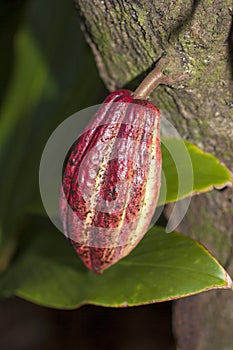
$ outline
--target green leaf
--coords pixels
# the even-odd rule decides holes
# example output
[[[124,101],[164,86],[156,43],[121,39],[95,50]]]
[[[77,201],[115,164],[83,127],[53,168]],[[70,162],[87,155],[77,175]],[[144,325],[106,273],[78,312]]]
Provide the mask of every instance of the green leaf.
[[[204,152],[196,146],[188,142],[173,138],[163,137],[162,140],[162,150],[163,172],[162,183],[158,205],[160,205],[180,200],[186,197],[208,191],[214,188],[222,188],[228,185],[232,185],[232,175],[228,169],[224,165],[220,164],[218,159],[212,155]]]
[[[166,234],[163,228],[159,227],[151,229],[141,242],[129,256],[123,259],[100,275],[96,275],[84,267],[80,260],[64,237],[60,235],[48,225],[46,220],[34,220],[20,247],[22,247],[11,266],[2,276],[0,283],[1,294],[6,295],[14,294],[21,297],[39,304],[59,308],[74,308],[84,303],[118,307],[128,305],[137,305],[174,299],[214,288],[231,288],[231,280],[224,270],[205,248],[195,241],[183,235],[176,233]],[[36,235],[35,227],[39,228]]]

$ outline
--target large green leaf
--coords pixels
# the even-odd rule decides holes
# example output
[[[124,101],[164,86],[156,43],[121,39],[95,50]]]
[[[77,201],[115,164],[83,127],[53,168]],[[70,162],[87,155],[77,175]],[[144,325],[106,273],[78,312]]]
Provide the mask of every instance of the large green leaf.
[[[176,298],[196,293],[213,288],[229,288],[231,282],[225,271],[203,246],[186,236],[176,233],[166,234],[161,227],[151,229],[134,251],[127,257],[123,259],[100,275],[96,275],[84,267],[80,260],[64,237],[51,228],[45,220],[34,220],[28,230],[21,245],[19,252],[11,266],[2,276],[0,283],[1,293],[5,295],[14,294],[37,303],[58,308],[74,308],[83,303],[90,303],[107,306],[137,305]]]
[[[159,205],[180,200],[188,196],[197,194],[208,191],[214,188],[222,188],[225,186],[232,184],[232,175],[228,169],[224,165],[220,164],[219,160],[211,154],[203,152],[200,148],[186,141],[167,137],[162,137],[162,151],[163,173],[160,197],[158,203]]]

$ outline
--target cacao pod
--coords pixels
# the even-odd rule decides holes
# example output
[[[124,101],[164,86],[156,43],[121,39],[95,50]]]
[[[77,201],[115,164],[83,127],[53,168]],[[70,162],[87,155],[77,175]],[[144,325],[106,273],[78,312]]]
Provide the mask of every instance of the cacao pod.
[[[143,237],[150,223],[155,210],[160,189],[161,177],[160,122],[160,112],[156,106],[144,99],[158,83],[168,82],[168,78],[160,72],[161,67],[157,67],[144,81],[134,93],[128,90],[119,90],[110,94],[106,99],[82,134],[70,149],[64,163],[60,201],[60,212],[64,233],[69,239],[77,253],[88,268],[98,274],[130,253]]]

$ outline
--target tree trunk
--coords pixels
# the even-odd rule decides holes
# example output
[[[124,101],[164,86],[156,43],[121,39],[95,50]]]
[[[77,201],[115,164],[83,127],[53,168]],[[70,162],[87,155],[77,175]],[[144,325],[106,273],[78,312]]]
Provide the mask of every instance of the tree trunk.
[[[133,88],[137,80],[141,81],[142,76],[151,68],[165,51],[170,60],[165,72],[175,77],[180,73],[188,73],[190,78],[181,83],[177,83],[174,87],[159,87],[151,98],[173,123],[183,137],[215,155],[232,170],[233,158],[233,96],[232,92],[233,68],[233,41],[232,0],[220,0],[216,1],[200,0],[189,1],[185,0],[170,1],[148,0],[141,1],[137,0],[75,0],[86,38],[94,53],[100,74],[109,90],[125,86]],[[233,300],[231,292],[212,291],[180,300],[175,304],[174,317],[174,327],[179,349],[189,350],[216,349],[232,350],[233,338]],[[232,252],[233,240],[233,199],[233,190],[228,188],[221,191],[216,191],[193,198],[190,208],[185,219],[180,226],[181,231],[201,241],[221,262],[228,269],[229,273],[233,272]]]

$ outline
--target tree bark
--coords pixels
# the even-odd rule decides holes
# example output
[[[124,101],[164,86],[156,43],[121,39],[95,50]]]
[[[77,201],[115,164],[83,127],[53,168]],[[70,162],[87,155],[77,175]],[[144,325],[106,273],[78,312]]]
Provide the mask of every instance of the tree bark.
[[[79,13],[86,38],[93,51],[100,74],[109,90],[125,86],[134,88],[136,84],[166,51],[170,61],[164,73],[175,76],[181,73],[188,73],[190,78],[171,87],[159,87],[151,98],[173,123],[183,137],[215,155],[232,170],[233,158],[233,41],[232,0],[196,0],[190,1],[184,0],[170,1],[148,0],[141,1],[137,0],[74,0]],[[178,301],[175,306],[174,317],[174,328],[179,349],[199,350],[210,349],[232,349],[233,339],[233,300],[232,293],[213,291]],[[180,226],[181,231],[201,241],[228,269],[229,273],[233,273],[232,251],[233,241],[233,199],[233,190],[228,188],[221,191],[216,191],[193,198],[190,208],[185,219]]]

